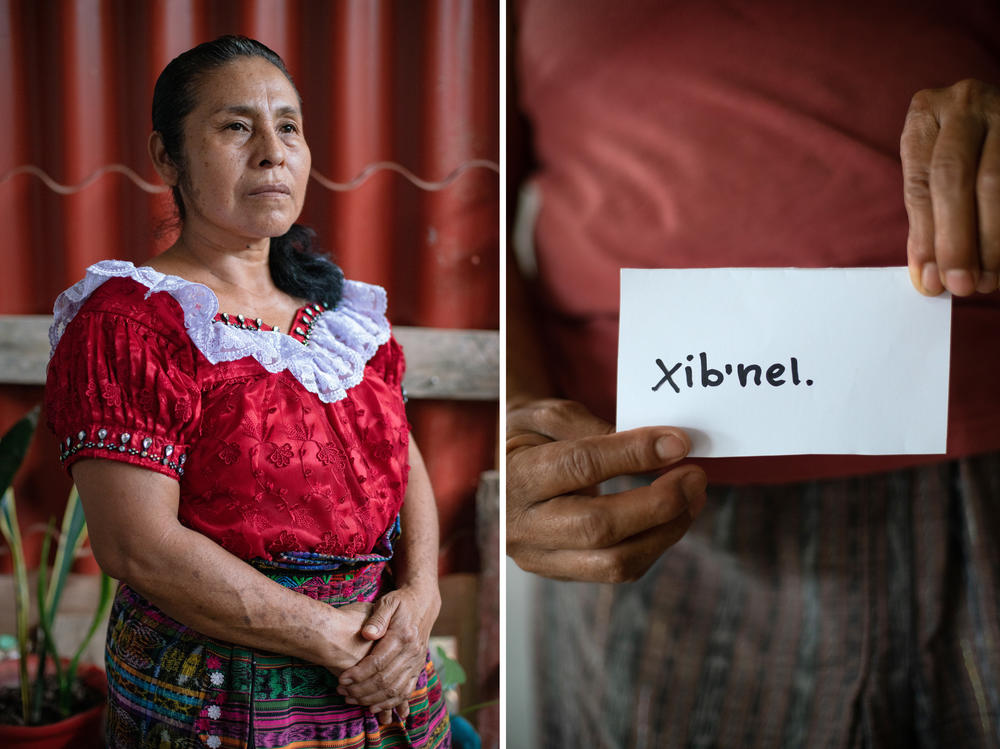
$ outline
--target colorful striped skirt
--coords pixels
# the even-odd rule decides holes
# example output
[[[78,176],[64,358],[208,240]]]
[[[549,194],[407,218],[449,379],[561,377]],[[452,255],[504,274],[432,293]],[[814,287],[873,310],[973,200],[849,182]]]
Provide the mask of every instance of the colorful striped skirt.
[[[107,742],[110,747],[186,748],[191,747],[303,748],[418,747],[430,749],[450,746],[449,721],[442,691],[429,658],[409,702],[411,711],[406,721],[382,726],[364,707],[347,704],[337,692],[337,679],[327,669],[289,656],[255,650],[208,638],[172,619],[127,586],[120,585],[109,621],[106,660],[109,691]],[[323,568],[315,564],[254,564],[262,572],[284,586],[334,606],[361,601],[374,601],[386,586],[385,562],[374,562],[351,568]]]
[[[995,749],[1000,746],[1000,453],[881,474],[776,486],[710,487],[708,504],[686,536],[634,584],[604,585],[543,581],[537,600],[540,746],[647,749],[667,747],[846,749]],[[638,485],[624,480],[611,491]]]

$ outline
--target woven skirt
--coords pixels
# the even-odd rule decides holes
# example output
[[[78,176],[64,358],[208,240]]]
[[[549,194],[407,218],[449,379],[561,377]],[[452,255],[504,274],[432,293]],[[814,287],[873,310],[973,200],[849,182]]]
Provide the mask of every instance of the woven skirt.
[[[747,749],[994,749],[1000,746],[1000,453],[883,474],[767,487],[710,487],[708,504],[687,535],[634,584],[608,585],[543,581],[537,598],[540,747],[609,749],[718,748]]]
[[[292,657],[255,650],[208,638],[172,619],[127,586],[119,586],[109,624],[106,659],[109,693],[107,737],[108,747],[192,747],[305,748],[418,747],[430,749],[450,746],[449,721],[442,691],[429,658],[410,699],[410,714],[405,721],[382,726],[364,707],[347,704],[337,692],[338,680],[327,669]],[[334,606],[375,600],[385,587],[385,562],[375,562],[348,569],[323,569],[313,564],[254,564],[260,571],[286,587]]]

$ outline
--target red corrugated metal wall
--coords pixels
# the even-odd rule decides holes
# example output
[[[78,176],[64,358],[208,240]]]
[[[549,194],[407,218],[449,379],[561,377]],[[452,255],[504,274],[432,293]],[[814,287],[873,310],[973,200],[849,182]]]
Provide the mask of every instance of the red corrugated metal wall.
[[[80,278],[90,263],[111,257],[141,262],[170,244],[168,196],[144,191],[137,180],[115,171],[65,195],[28,172],[2,177],[23,164],[38,167],[59,184],[78,186],[104,166],[121,163],[147,182],[159,184],[146,154],[152,86],[159,71],[178,52],[224,33],[240,33],[260,39],[284,57],[303,97],[307,132],[318,177],[311,182],[302,221],[314,227],[350,277],[380,284],[389,290],[390,316],[395,324],[466,328],[498,328],[498,175],[476,162],[438,192],[419,188],[394,171],[381,170],[351,191],[328,190],[321,178],[347,184],[372,162],[395,161],[423,179],[440,180],[471,160],[498,161],[498,3],[494,0],[213,0],[0,0],[0,102],[7,122],[0,154],[0,247],[0,313],[50,313],[56,294]],[[428,462],[441,512],[444,571],[476,569],[473,499],[478,473],[495,465],[497,404],[410,402],[414,432]],[[18,485],[25,500],[30,500],[29,523],[59,510],[69,482],[57,472],[53,439],[41,429],[25,476]],[[0,429],[42,397],[39,388],[7,388],[0,391]]]

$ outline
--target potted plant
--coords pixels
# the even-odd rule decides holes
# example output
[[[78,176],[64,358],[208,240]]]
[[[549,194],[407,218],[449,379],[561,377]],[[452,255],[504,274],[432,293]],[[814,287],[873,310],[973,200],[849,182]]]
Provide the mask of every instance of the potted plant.
[[[80,666],[81,655],[106,615],[112,599],[112,580],[101,573],[99,604],[85,637],[75,653],[68,659],[61,658],[57,651],[53,633],[59,604],[72,563],[86,537],[85,519],[77,491],[72,488],[59,532],[51,521],[44,537],[36,593],[39,622],[33,636],[29,628],[30,594],[26,562],[17,519],[16,505],[10,484],[22,461],[37,424],[37,407],[0,438],[0,530],[10,549],[13,569],[18,658],[0,663],[0,745],[9,749],[22,746],[55,748],[97,746],[103,709],[106,699],[106,683],[103,672],[95,666]],[[47,567],[53,539],[56,543],[53,565]]]

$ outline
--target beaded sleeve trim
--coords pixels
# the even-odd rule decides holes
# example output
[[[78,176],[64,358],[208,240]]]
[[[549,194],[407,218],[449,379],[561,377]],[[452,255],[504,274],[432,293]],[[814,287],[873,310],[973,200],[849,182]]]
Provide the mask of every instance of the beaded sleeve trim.
[[[195,346],[212,364],[252,356],[269,372],[276,373],[287,369],[305,389],[317,395],[322,402],[329,403],[344,399],[346,391],[363,381],[365,364],[390,337],[390,326],[386,316],[386,293],[380,286],[345,280],[341,300],[337,307],[316,318],[307,347],[289,335],[274,331],[257,331],[234,326],[212,324],[219,310],[218,298],[207,286],[124,261],[107,260],[90,266],[84,279],[62,293],[55,302],[53,323],[49,335],[53,352],[69,323],[94,291],[111,278],[128,277],[147,287],[146,297],[161,291],[168,292],[181,307],[187,332]]]
[[[66,437],[60,444],[60,460],[65,461],[83,450],[105,450],[112,453],[122,453],[166,467],[178,477],[183,476],[187,454],[176,454],[175,446],[153,438],[126,431],[117,432],[103,427],[94,427],[89,430],[80,430],[76,435]]]

